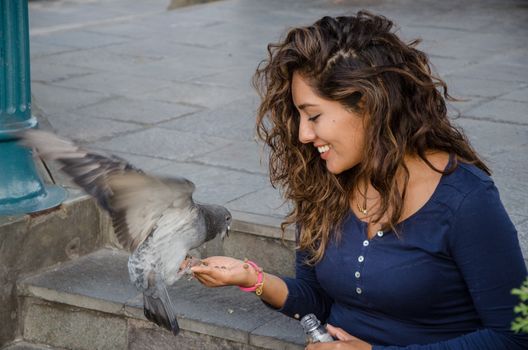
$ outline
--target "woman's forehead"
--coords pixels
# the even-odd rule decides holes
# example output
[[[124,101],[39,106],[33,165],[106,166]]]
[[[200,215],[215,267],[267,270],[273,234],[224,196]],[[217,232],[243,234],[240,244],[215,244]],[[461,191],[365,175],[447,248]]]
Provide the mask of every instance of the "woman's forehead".
[[[298,109],[302,109],[310,106],[317,105],[322,98],[317,95],[306,79],[300,73],[294,72],[292,79],[292,95],[294,103]]]

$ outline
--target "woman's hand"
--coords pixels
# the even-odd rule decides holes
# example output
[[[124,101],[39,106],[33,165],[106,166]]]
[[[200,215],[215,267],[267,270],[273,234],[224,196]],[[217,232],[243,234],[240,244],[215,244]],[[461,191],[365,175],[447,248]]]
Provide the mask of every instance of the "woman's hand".
[[[194,276],[197,280],[206,286],[211,287],[215,287],[235,285],[246,287],[252,287],[257,281],[257,273],[255,269],[241,260],[223,256],[214,256],[202,260],[202,264],[191,268]]]
[[[349,334],[341,328],[335,327],[328,324],[327,327],[328,332],[334,337],[337,341],[325,343],[315,343],[307,345],[306,350],[330,350],[334,349],[353,350],[371,350],[373,346]]]

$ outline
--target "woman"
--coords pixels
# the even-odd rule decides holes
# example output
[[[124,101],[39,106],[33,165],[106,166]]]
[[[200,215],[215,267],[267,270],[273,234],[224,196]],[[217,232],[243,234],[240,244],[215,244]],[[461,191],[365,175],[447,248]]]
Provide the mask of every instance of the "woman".
[[[257,124],[259,135],[270,148],[270,175],[272,183],[282,187],[293,208],[283,225],[295,224],[297,228],[296,278],[283,278],[260,272],[257,264],[226,257],[212,257],[204,260],[206,264],[192,268],[197,279],[206,286],[238,285],[245,290],[255,291],[265,303],[289,316],[298,318],[314,312],[338,341],[308,345],[309,349],[527,349],[528,337],[509,331],[516,299],[509,292],[519,286],[527,274],[515,229],[504,209],[487,167],[472,148],[463,134],[452,125],[447,117],[445,99],[450,99],[445,83],[432,75],[426,55],[415,48],[417,41],[406,44],[391,32],[392,22],[383,17],[360,11],[356,16],[320,19],[313,26],[292,29],[281,43],[269,45],[269,57],[257,70],[254,81],[262,97]]]

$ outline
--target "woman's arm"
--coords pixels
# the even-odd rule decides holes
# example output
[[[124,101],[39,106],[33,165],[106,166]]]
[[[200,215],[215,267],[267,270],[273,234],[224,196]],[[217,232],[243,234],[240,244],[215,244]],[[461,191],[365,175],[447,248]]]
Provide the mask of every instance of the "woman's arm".
[[[322,289],[317,279],[314,268],[305,264],[306,254],[296,251],[296,278],[280,277],[264,272],[264,285],[260,297],[265,304],[287,315],[298,319],[309,313],[314,313],[323,323],[328,316],[332,302],[331,298]],[[251,287],[257,282],[257,275],[253,267],[244,268],[244,262],[230,257],[217,256],[203,259],[204,264],[192,268],[195,277],[203,284],[210,287],[233,286]]]
[[[263,292],[260,296],[261,299],[269,305],[276,309],[282,309],[287,299],[288,293],[288,289],[286,283],[280,278],[272,274],[264,273],[264,279],[266,283],[265,287],[263,288]]]
[[[254,268],[241,260],[222,256],[214,256],[202,260],[202,265],[195,266],[191,269],[195,277],[203,284],[209,287],[234,286],[251,287],[257,283],[257,274]],[[271,306],[278,309],[282,308],[286,300],[288,294],[288,290],[284,281],[275,275],[264,272],[263,277],[264,284],[260,298]]]

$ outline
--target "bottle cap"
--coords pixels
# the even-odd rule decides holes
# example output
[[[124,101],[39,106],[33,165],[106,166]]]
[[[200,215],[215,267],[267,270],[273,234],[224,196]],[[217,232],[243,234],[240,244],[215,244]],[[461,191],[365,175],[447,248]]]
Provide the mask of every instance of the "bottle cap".
[[[299,321],[307,334],[320,326],[320,322],[313,313],[311,313],[306,315]]]

